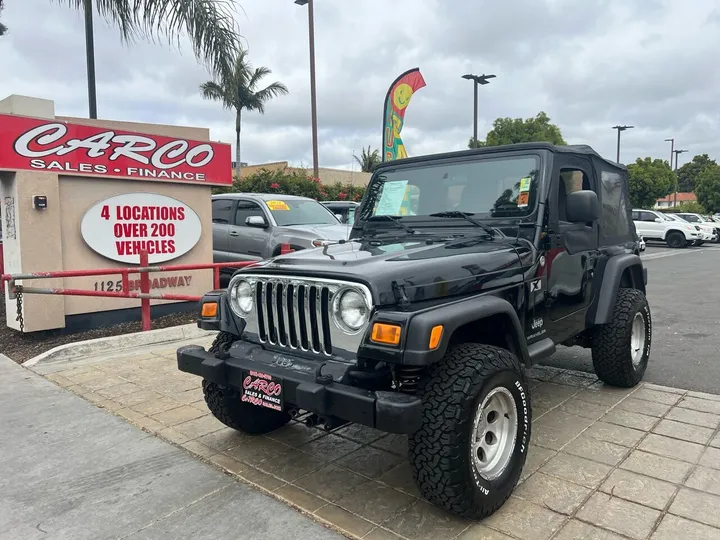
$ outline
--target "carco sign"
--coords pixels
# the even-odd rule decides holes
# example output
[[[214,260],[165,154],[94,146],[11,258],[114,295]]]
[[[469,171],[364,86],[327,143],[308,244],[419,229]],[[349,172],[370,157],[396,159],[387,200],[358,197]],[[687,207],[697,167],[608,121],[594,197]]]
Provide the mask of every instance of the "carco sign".
[[[129,193],[120,195],[98,202],[86,212],[81,222],[81,235],[91,249],[103,256],[116,261],[131,264],[139,264],[140,251],[147,250],[150,265],[175,259],[189,252],[199,242],[202,232],[202,224],[194,210],[180,201],[163,195],[148,193]]]
[[[200,183],[212,185],[230,185],[232,181],[230,146],[222,143],[202,142],[90,126],[11,115],[0,114],[0,170],[39,170],[69,175],[135,179],[143,180]]]

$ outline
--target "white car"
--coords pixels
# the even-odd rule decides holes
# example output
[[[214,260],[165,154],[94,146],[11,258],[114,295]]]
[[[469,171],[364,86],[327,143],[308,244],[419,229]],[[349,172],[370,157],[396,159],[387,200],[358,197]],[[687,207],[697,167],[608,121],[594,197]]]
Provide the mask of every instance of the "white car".
[[[702,242],[704,236],[699,226],[686,222],[681,219],[673,219],[662,213],[651,210],[637,209],[632,209],[632,217],[637,233],[642,236],[645,240],[657,240],[666,242],[669,247],[674,248],[684,248],[689,244],[693,245],[697,242]]]
[[[696,213],[678,213],[677,215],[686,221],[699,226],[704,230],[708,230],[713,234],[712,242],[720,242],[720,223],[708,219]]]
[[[710,226],[703,223],[692,223],[679,215],[674,213],[667,213],[665,216],[682,223],[689,223],[700,229],[701,238],[691,243],[694,246],[701,246],[705,242],[711,242],[715,240],[717,236],[713,227]]]

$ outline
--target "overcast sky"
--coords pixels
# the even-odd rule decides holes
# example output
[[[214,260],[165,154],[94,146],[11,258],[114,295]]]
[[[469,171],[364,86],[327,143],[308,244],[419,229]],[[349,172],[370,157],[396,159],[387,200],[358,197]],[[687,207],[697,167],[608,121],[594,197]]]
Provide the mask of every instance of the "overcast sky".
[[[623,133],[621,161],[628,163],[644,155],[669,159],[670,144],[663,140],[675,136],[677,147],[691,151],[680,156],[680,165],[699,152],[720,160],[720,8],[715,0],[430,0],[315,0],[320,166],[349,168],[362,147],[380,147],[383,98],[392,80],[404,70],[419,66],[428,85],[413,96],[402,135],[410,156],[465,148],[472,133],[472,83],[460,78],[465,72],[497,74],[491,84],[480,88],[479,133],[482,139],[496,117],[529,117],[544,109],[569,143],[588,143],[607,158],[615,159],[616,132],[610,128],[617,123],[637,126]],[[198,85],[209,78],[186,45],[179,51],[166,43],[122,45],[118,33],[95,15],[99,118],[210,127],[213,140],[234,142],[234,115],[199,96]],[[287,85],[291,94],[271,101],[264,116],[248,113],[243,124],[242,159],[252,164],[282,160],[311,167],[311,140],[307,11],[290,0],[239,0],[237,20],[253,64],[272,68],[268,82],[279,80]],[[54,99],[57,115],[88,116],[82,15],[52,0],[9,0],[1,18],[10,30],[0,41],[0,95],[21,94]]]

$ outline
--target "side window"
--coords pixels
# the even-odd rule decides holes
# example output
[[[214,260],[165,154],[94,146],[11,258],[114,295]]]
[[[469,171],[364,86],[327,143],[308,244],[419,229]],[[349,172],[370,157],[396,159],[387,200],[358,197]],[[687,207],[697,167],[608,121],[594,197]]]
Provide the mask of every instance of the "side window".
[[[567,195],[574,192],[584,190],[591,190],[592,188],[588,175],[583,170],[575,168],[563,168],[560,172],[560,180],[558,184],[559,193],[558,194],[558,219],[561,221],[567,221],[567,214],[566,209],[567,199]]]
[[[640,212],[636,211],[632,211],[632,220],[635,221],[639,221],[641,220],[640,216]]]
[[[600,175],[601,185],[603,236],[606,238],[614,238],[627,237],[630,233],[630,225],[628,221],[629,208],[628,207],[628,199],[624,193],[623,184],[623,178],[620,173],[609,170],[602,170]],[[645,221],[645,216],[648,212],[640,212],[640,220]],[[655,221],[653,215],[651,221]]]
[[[234,224],[238,226],[246,226],[246,221],[248,217],[255,216],[260,216],[266,219],[264,213],[258,204],[250,201],[239,201],[235,214]]]
[[[641,220],[645,222],[654,222],[657,217],[655,214],[648,212],[642,212],[641,215]]]
[[[216,199],[212,201],[212,219],[213,223],[219,223],[226,224],[230,223],[233,200],[227,199]]]

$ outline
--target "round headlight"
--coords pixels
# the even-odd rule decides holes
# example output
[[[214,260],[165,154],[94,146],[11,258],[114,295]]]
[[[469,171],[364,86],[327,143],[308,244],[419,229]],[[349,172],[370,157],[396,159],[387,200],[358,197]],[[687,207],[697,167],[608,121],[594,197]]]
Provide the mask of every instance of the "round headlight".
[[[252,310],[254,306],[254,302],[252,288],[248,282],[243,280],[240,280],[231,286],[229,293],[231,307],[238,316],[243,317],[247,316]]]
[[[357,332],[367,323],[369,314],[369,309],[364,297],[356,291],[352,290],[348,290],[342,294],[335,303],[334,316],[339,326],[344,330],[350,332]]]

